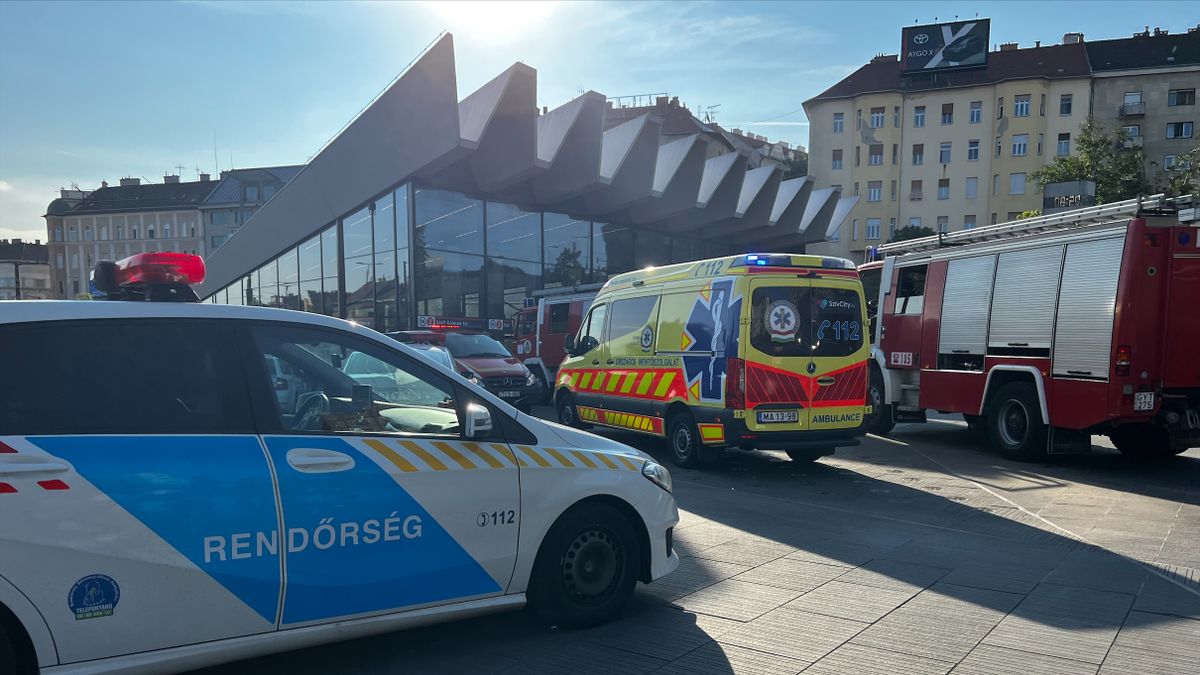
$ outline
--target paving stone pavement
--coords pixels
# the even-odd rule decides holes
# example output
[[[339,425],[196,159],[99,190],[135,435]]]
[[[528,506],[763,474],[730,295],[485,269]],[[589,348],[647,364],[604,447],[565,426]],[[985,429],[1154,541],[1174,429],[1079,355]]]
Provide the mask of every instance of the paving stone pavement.
[[[309,673],[671,673],[777,675],[804,673],[1031,675],[1042,673],[1142,673],[1200,674],[1200,450],[1154,466],[1129,461],[1098,441],[1093,455],[1024,465],[1003,460],[976,444],[961,422],[938,418],[926,425],[901,425],[886,439],[867,437],[862,445],[809,465],[790,463],[780,452],[729,453],[716,468],[673,471],[682,520],[674,537],[682,561],[676,573],[639,589],[621,619],[591,630],[569,631],[548,628],[527,613],[484,618],[303,650],[209,669],[206,675],[270,672]],[[667,461],[660,444],[630,435],[612,435]]]

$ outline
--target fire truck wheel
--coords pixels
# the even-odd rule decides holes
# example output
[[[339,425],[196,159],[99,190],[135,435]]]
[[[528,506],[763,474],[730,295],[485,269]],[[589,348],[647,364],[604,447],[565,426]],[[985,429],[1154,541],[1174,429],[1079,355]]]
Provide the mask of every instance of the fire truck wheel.
[[[1002,454],[1008,458],[1023,461],[1033,461],[1045,455],[1046,427],[1041,418],[1039,400],[1033,386],[1022,382],[1013,382],[1002,387],[991,400],[988,406],[988,430],[992,445]]]
[[[557,406],[557,412],[558,422],[565,426],[581,429],[587,429],[591,426],[583,423],[579,420],[578,411],[573,397],[569,394],[562,394],[559,398]]]
[[[884,387],[881,374],[873,367],[870,372],[868,395],[868,402],[872,407],[872,413],[865,418],[864,427],[867,432],[878,435],[885,435],[895,427],[891,404],[883,404],[883,395]]]
[[[542,373],[541,368],[538,368],[533,371],[538,384],[538,392],[535,399],[536,403],[544,405],[550,402],[552,393]]]
[[[684,468],[693,468],[699,463],[699,434],[691,414],[684,412],[678,412],[669,419],[667,427],[667,439],[672,452],[673,461],[677,465]]]
[[[1170,449],[1169,435],[1166,429],[1148,424],[1122,425],[1108,434],[1114,445],[1122,454],[1141,459],[1159,459],[1173,456],[1184,452],[1186,448]]]
[[[964,414],[963,416],[970,433],[980,439],[986,438],[987,432],[986,416]]]

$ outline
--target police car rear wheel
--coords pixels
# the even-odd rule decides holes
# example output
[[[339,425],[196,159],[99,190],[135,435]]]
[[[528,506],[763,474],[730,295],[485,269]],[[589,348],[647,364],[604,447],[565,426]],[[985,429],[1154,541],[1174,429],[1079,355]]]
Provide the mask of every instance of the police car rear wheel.
[[[640,562],[640,551],[634,529],[621,513],[607,504],[589,503],[577,507],[560,517],[544,540],[538,556],[530,586],[530,603],[553,624],[571,627],[582,627],[599,624],[610,619],[621,610],[633,591]]]
[[[675,464],[684,468],[694,467],[699,462],[699,436],[691,414],[681,412],[672,417],[668,424],[668,439]]]

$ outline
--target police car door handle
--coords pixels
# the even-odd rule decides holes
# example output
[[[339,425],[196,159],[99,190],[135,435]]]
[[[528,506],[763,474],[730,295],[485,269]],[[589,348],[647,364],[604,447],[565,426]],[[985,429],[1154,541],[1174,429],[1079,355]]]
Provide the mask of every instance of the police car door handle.
[[[354,467],[355,463],[352,457],[344,453],[328,450],[312,448],[294,448],[287,453],[287,462],[293,468],[304,473],[323,473],[343,471]]]
[[[0,462],[0,477],[30,474],[48,474],[67,472],[70,468],[64,464],[54,462],[32,461],[21,461],[19,462]]]

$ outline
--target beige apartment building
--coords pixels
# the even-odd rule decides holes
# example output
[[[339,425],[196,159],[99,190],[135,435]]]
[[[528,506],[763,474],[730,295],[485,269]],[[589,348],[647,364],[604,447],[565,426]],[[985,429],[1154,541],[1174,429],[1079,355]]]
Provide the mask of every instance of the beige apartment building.
[[[1200,86],[1200,29],[1194,28],[1183,34],[1171,34],[1156,28],[1122,39],[1104,40],[1086,43],[1094,80],[1092,112],[1094,118],[1108,125],[1123,126],[1131,137],[1129,145],[1141,148],[1144,154],[1146,176],[1154,183],[1159,183],[1162,171],[1176,162],[1176,158],[1200,144],[1196,126],[1200,119],[1195,95]]]
[[[1091,83],[1086,51],[1079,35],[1071,34],[1059,45],[1021,49],[1010,43],[989,54],[986,67],[967,70],[905,74],[896,55],[881,55],[804,105],[810,122],[809,172],[819,188],[836,186],[861,198],[830,242],[809,246],[810,251],[861,259],[864,249],[887,241],[896,229],[911,225],[947,232],[1010,219],[1023,211],[1041,208],[1041,195],[1029,174],[1071,150],[1080,126],[1087,118]]]

